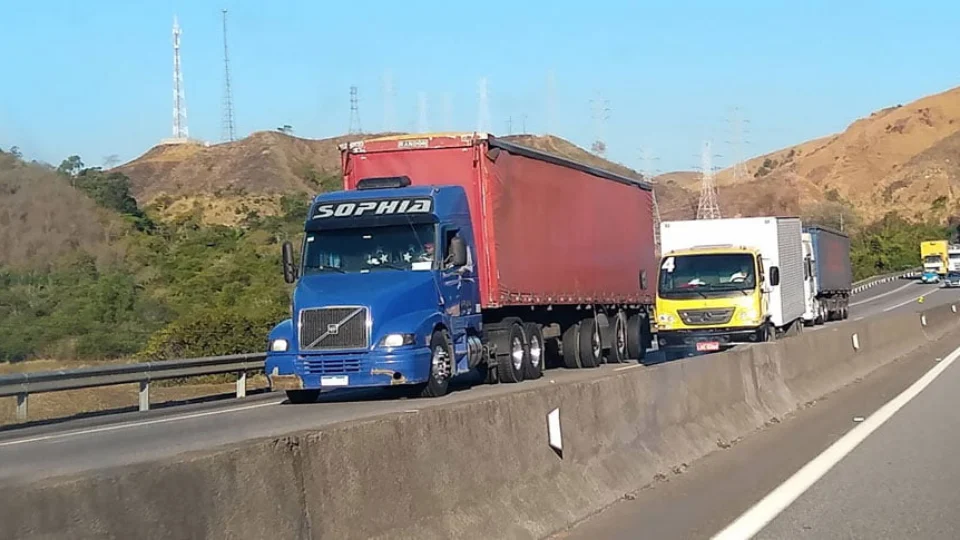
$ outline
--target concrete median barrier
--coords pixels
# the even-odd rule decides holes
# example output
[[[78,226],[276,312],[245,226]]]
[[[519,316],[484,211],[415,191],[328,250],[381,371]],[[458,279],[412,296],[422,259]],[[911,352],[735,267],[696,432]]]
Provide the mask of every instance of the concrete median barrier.
[[[843,323],[786,340],[610,374],[592,380],[537,386],[497,397],[457,403],[413,401],[421,410],[330,426],[320,431],[299,433],[166,460],[20,486],[0,491],[0,538],[266,538],[540,538],[584,518],[637,489],[743,437],[810,400],[818,398],[958,327],[959,318],[948,306],[927,311],[925,327],[917,314],[900,314]],[[547,445],[547,413],[559,407],[564,449],[559,454]]]

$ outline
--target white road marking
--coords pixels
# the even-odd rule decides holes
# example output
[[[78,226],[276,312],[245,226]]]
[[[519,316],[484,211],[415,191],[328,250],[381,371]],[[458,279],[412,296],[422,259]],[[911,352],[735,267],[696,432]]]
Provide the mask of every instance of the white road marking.
[[[739,540],[751,538],[763,529],[871,434],[920,393],[951,365],[960,355],[960,347],[953,351],[941,362],[937,364],[912,385],[879,409],[833,444],[720,532],[713,536],[711,540]]]
[[[0,442],[0,448],[9,446],[54,440],[83,435],[106,432],[178,421],[249,410],[283,403],[284,400],[225,409],[210,411],[143,421],[117,424],[88,429],[62,433],[57,433],[10,441]]]
[[[642,367],[643,364],[635,364],[631,365],[615,368],[614,371],[622,371],[635,368]]]
[[[911,303],[915,302],[921,298],[929,295],[932,293],[925,293],[911,299],[892,306],[890,306],[884,309],[883,312],[888,312],[893,310]]]
[[[861,301],[849,304],[849,307],[852,307],[868,303],[887,296],[898,292],[916,284],[914,282],[910,282],[898,288],[872,297]]]

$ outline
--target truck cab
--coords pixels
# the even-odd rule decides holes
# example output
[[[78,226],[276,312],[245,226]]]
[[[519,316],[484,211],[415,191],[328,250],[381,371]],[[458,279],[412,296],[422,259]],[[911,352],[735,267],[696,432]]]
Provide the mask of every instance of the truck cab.
[[[771,341],[775,331],[766,315],[769,311],[771,288],[779,284],[779,269],[775,266],[766,269],[760,251],[749,247],[725,246],[702,246],[668,252],[662,257],[659,270],[656,307],[659,344],[663,348],[694,348],[699,352],[720,350],[739,342]]]
[[[824,309],[818,297],[819,286],[816,271],[816,258],[813,242],[812,235],[805,231],[802,235],[804,282],[804,291],[805,309],[803,317],[804,323],[808,326],[823,324],[827,318]]]
[[[411,186],[408,177],[362,179],[354,190],[321,194],[314,199],[306,220],[298,265],[294,260],[292,245],[285,243],[283,251],[284,278],[294,284],[289,318],[279,323],[270,333],[265,371],[274,389],[286,390],[291,402],[315,401],[321,390],[351,387],[410,385],[444,393],[449,379],[470,369],[468,348],[477,344],[463,337],[468,330],[480,331],[479,292],[472,250],[474,238],[465,191],[461,186]]]

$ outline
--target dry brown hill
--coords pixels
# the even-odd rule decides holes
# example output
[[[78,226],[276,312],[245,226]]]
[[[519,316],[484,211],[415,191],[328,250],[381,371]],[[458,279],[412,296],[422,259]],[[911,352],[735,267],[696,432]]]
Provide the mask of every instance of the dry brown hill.
[[[717,174],[721,202],[727,200],[732,210],[723,209],[726,215],[739,208],[758,213],[755,201],[743,197],[750,195],[763,201],[780,200],[775,204],[790,205],[799,210],[808,208],[825,200],[838,202],[853,207],[865,222],[875,221],[892,210],[909,219],[925,219],[932,215],[943,220],[960,212],[956,190],[960,177],[956,162],[960,160],[958,136],[960,129],[960,87],[942,93],[926,97],[907,105],[886,108],[852,123],[844,132],[804,143],[749,160],[746,164],[748,176],[736,186],[730,168]]]
[[[10,154],[0,152],[0,266],[20,269],[45,267],[58,261],[61,256],[81,250],[95,256],[103,263],[117,255],[111,241],[124,233],[125,228],[119,221],[97,207],[95,203],[70,185],[53,171],[37,165],[24,163]]]

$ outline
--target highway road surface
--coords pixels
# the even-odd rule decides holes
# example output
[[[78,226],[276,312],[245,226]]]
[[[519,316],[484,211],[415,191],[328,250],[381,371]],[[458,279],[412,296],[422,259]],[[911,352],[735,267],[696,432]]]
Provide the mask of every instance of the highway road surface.
[[[344,395],[329,395],[319,404],[297,406],[286,404],[282,394],[266,394],[248,398],[155,410],[144,413],[133,412],[9,430],[0,433],[0,484],[41,478],[155,459],[255,438],[275,436],[299,430],[315,429],[336,422],[372,417],[386,413],[415,413],[418,409],[538,387],[556,382],[591,379],[616,370],[644,369],[640,364],[610,365],[591,370],[550,370],[543,379],[516,385],[468,385],[446,397],[437,400],[399,399],[383,392],[355,392]],[[865,317],[895,310],[916,310],[960,299],[960,292],[920,285],[914,281],[902,280],[875,287],[855,296],[851,317]],[[924,304],[919,304],[915,299],[922,294],[926,295]]]
[[[619,539],[786,539],[893,538],[954,539],[960,537],[960,460],[960,404],[954,402],[960,394],[960,337],[955,336],[923,348],[781,422],[749,436],[728,450],[718,451],[690,465],[679,474],[669,474],[666,480],[645,488],[555,538],[568,540]],[[888,287],[871,295],[879,305],[860,304],[860,313],[877,314],[927,290],[929,294],[921,305],[915,299],[893,309],[918,309],[958,300],[957,292],[919,285],[910,288]]]

